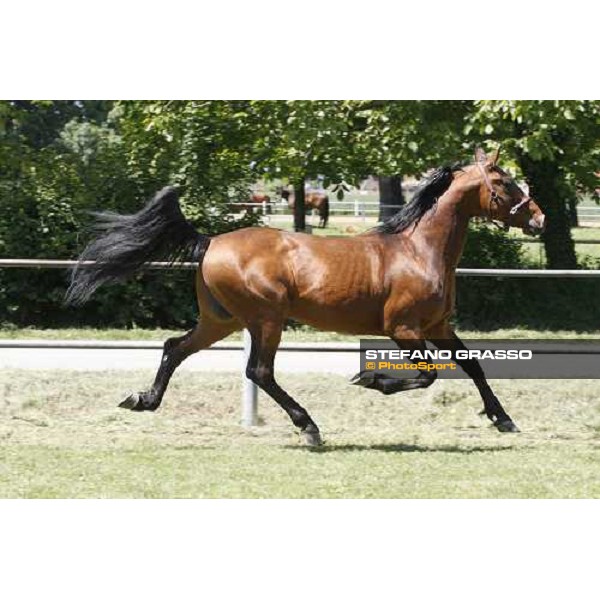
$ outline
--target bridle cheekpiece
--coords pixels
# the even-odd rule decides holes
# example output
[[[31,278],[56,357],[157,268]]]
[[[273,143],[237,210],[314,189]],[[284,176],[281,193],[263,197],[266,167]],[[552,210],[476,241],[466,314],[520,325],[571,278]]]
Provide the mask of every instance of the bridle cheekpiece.
[[[477,162],[487,188],[490,194],[490,198],[488,206],[488,221],[505,231],[509,231],[511,218],[515,215],[524,207],[530,203],[531,199],[528,195],[525,195],[521,201],[510,208],[508,221],[504,222],[495,220],[492,213],[492,204],[495,204],[497,208],[499,204],[507,202],[507,200],[501,196],[495,191],[482,163],[481,162]]]

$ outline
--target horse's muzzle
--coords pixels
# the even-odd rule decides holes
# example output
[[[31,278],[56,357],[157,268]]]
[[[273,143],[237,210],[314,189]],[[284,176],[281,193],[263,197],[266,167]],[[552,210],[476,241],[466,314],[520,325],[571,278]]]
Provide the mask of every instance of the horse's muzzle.
[[[527,224],[522,229],[523,233],[533,236],[540,235],[545,229],[545,214],[540,214],[531,218]]]

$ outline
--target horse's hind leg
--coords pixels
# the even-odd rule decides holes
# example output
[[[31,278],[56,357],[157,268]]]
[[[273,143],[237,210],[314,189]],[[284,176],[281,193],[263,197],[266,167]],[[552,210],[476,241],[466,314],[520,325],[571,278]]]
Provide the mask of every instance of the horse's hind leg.
[[[308,445],[319,446],[322,442],[318,428],[306,410],[285,392],[277,383],[274,376],[274,363],[275,355],[281,339],[282,327],[282,322],[263,322],[249,328],[252,340],[251,351],[246,370],[246,376],[254,382],[270,396],[284,409],[296,427],[300,429]]]
[[[188,357],[198,351],[207,348],[236,330],[240,329],[239,323],[233,320],[222,322],[203,317],[196,327],[182,336],[168,339],[164,344],[162,359],[151,388],[147,391],[131,395],[118,405],[121,407],[136,411],[154,411],[159,407],[171,377],[178,366]]]

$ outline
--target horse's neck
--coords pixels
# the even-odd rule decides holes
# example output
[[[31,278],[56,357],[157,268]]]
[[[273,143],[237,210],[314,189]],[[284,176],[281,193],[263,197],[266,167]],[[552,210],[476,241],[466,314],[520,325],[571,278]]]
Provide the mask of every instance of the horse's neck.
[[[428,259],[430,263],[430,268],[437,270],[442,276],[454,272],[462,256],[467,233],[469,218],[460,208],[460,203],[455,197],[440,199],[437,205],[422,218],[412,234],[415,241],[421,240],[424,247],[428,249]]]

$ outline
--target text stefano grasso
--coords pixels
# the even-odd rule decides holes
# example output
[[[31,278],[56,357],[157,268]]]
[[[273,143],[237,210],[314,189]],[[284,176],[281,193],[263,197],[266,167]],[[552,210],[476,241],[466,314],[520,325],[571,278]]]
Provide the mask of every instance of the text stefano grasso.
[[[533,356],[533,352],[527,349],[519,350],[503,349],[487,350],[470,350],[466,349],[453,351],[449,350],[429,350],[373,349],[369,349],[365,351],[365,358],[368,360],[440,360],[468,359],[487,360],[531,360]]]

